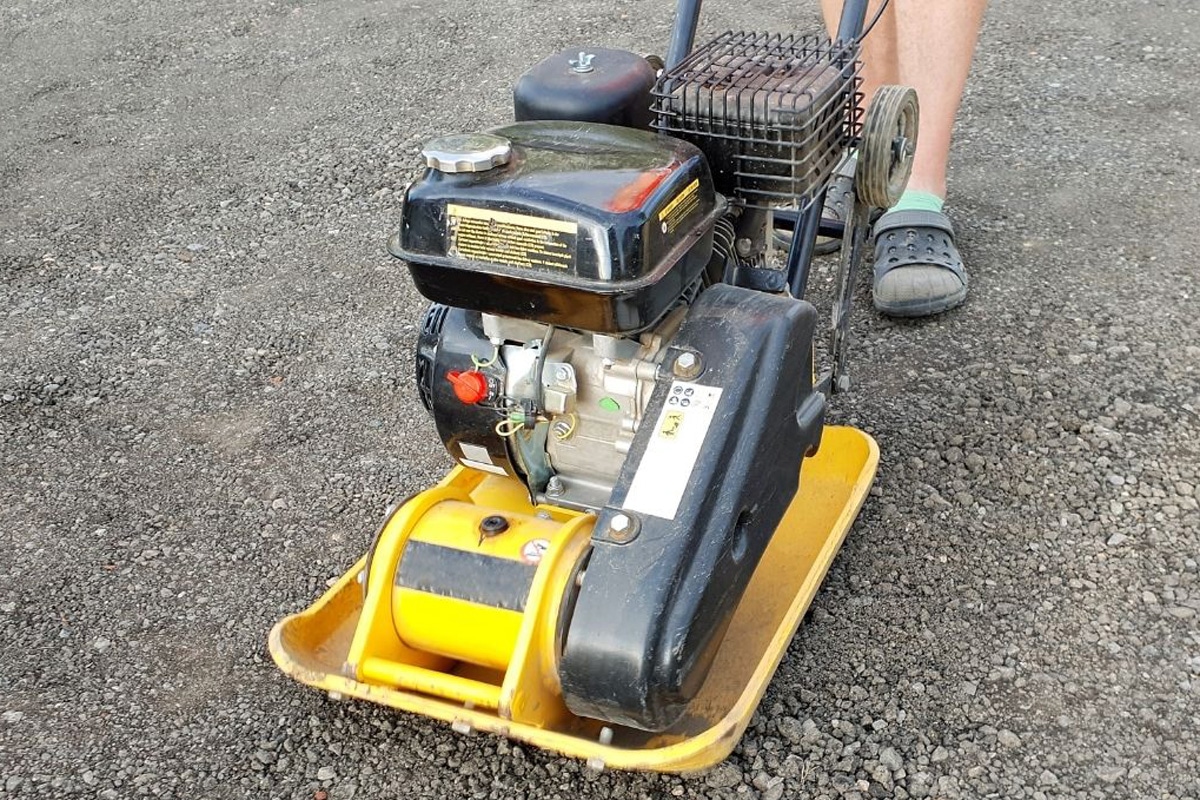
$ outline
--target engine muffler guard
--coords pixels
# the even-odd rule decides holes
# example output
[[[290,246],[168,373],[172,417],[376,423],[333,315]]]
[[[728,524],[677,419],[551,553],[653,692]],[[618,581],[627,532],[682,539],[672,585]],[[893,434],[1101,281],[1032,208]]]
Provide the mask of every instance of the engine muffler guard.
[[[818,453],[804,461],[800,486],[776,530],[736,610],[705,681],[679,722],[657,734],[577,717],[565,708],[555,670],[555,633],[561,601],[590,538],[592,516],[560,509],[532,508],[518,482],[457,467],[437,486],[422,493],[392,515],[381,533],[381,540],[395,527],[391,564],[377,562],[388,557],[377,547],[373,564],[365,556],[308,609],[279,621],[270,634],[269,648],[278,667],[299,681],[327,691],[331,698],[355,697],[450,723],[459,733],[477,730],[509,737],[564,756],[586,760],[594,768],[686,772],[704,769],[722,761],[736,746],[867,494],[878,464],[878,449],[872,437],[853,428],[826,426]],[[507,669],[501,673],[410,650],[398,641],[389,607],[368,590],[365,604],[360,574],[393,576],[400,549],[416,518],[446,499],[471,506],[529,517],[545,511],[561,528],[535,570]],[[388,680],[362,677],[362,655],[367,650],[391,666],[367,671],[391,673]]]

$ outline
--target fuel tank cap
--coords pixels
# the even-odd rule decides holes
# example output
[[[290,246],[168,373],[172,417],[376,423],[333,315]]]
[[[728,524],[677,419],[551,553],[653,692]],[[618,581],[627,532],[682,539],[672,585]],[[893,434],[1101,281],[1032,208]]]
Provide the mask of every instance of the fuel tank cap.
[[[448,135],[436,138],[425,145],[422,152],[428,167],[445,173],[483,172],[508,163],[511,155],[511,142],[503,137],[487,133],[465,133]]]

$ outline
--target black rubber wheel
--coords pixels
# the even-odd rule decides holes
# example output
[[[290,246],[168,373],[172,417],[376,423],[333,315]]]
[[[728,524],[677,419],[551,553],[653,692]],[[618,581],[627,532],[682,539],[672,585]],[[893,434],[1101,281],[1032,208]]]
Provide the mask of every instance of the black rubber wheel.
[[[880,88],[872,99],[863,124],[856,174],[856,189],[859,199],[870,207],[886,209],[898,202],[910,176],[916,147],[919,124],[919,106],[916,91],[908,87],[888,85]]]

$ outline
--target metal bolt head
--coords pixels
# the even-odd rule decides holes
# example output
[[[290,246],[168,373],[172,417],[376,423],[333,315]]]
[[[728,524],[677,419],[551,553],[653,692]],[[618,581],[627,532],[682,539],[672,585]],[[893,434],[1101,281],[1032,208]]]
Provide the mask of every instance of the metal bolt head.
[[[556,475],[549,478],[546,489],[546,494],[550,496],[558,496],[562,495],[564,491],[563,481]]]
[[[607,529],[607,535],[613,541],[619,543],[628,543],[638,536],[640,527],[637,519],[626,513],[617,512],[610,518]]]
[[[675,375],[682,378],[689,379],[699,376],[702,366],[701,360],[698,354],[692,352],[684,351],[676,359],[673,366],[673,370]]]
[[[554,374],[557,381],[564,383],[570,380],[571,374],[571,370],[565,365],[559,365],[556,369]]]
[[[490,515],[483,518],[479,524],[479,530],[482,536],[488,537],[498,535],[506,531],[510,526],[509,521],[504,517],[500,515]]]
[[[551,431],[555,438],[560,441],[564,441],[571,437],[574,431],[573,425],[570,421],[559,418],[554,421],[551,426]],[[551,482],[555,479],[551,477]]]

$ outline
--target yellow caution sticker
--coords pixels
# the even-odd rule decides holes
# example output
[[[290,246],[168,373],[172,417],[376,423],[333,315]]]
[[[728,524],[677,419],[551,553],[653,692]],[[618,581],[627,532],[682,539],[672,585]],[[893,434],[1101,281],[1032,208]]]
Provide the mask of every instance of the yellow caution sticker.
[[[578,227],[575,222],[558,220],[454,204],[447,204],[447,256],[523,268],[541,268],[568,269],[574,264]]]
[[[657,217],[661,223],[663,233],[668,235],[673,234],[680,225],[699,205],[699,180],[695,179],[662,208]]]
[[[684,413],[677,411],[669,411],[665,414],[660,431],[660,436],[667,438],[674,438],[678,435],[684,419]]]

